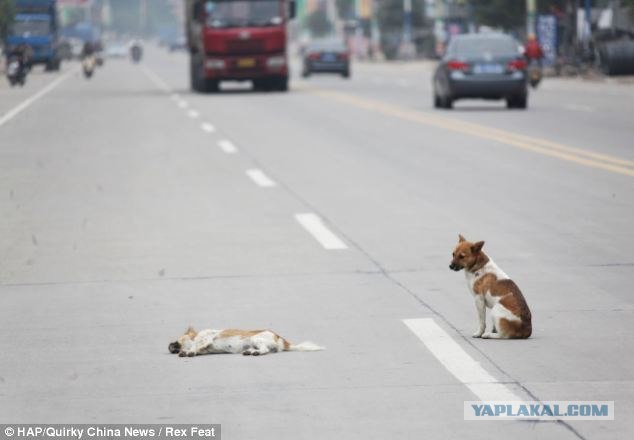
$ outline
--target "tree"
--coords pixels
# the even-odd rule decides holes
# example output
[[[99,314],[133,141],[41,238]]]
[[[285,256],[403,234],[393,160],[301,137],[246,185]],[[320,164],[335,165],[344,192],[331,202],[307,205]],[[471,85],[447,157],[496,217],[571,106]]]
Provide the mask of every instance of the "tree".
[[[14,17],[14,4],[13,0],[0,0],[0,40],[4,40],[8,33],[9,29]]]
[[[622,5],[625,7],[629,8],[630,18],[631,16],[633,20],[634,18],[634,0],[621,0]]]
[[[374,3],[376,8],[377,21],[381,34],[381,47],[384,54],[391,59],[397,56],[398,50],[403,34],[404,21],[403,0],[382,0]],[[416,36],[424,25],[424,18],[422,12],[422,6],[423,0],[412,0],[412,32],[416,40]],[[419,48],[423,41],[415,41],[416,44]]]
[[[343,19],[348,19],[354,16],[355,12],[355,6],[356,0],[336,0],[336,4],[339,17]]]
[[[327,14],[326,10],[321,8],[316,10],[306,17],[306,25],[313,36],[319,37],[328,35],[332,29],[332,25],[329,20]]]
[[[470,0],[473,13],[473,17],[476,25],[482,25],[509,30],[523,26],[526,20],[526,2],[522,0],[509,1],[505,0]]]

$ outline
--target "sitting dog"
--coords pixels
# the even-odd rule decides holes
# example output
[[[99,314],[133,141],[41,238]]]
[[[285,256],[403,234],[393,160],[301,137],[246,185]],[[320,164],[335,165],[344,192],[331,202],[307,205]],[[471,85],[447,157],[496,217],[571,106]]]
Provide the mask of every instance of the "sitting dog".
[[[286,351],[315,351],[325,349],[311,342],[305,342],[298,344],[293,344],[270,330],[246,330],[228,329],[220,330],[208,329],[198,332],[190,327],[177,341],[170,343],[168,348],[171,353],[177,354],[181,357],[206,354],[229,353],[258,356],[273,352]]]
[[[450,269],[457,271],[464,269],[468,286],[475,298],[475,302],[479,320],[478,330],[471,336],[475,337],[505,339],[530,337],[532,332],[531,313],[527,304],[519,288],[482,250],[484,242],[480,241],[475,243],[467,241],[463,236],[459,234],[459,241],[453,253]],[[492,332],[485,332],[486,307],[490,309],[493,322]]]

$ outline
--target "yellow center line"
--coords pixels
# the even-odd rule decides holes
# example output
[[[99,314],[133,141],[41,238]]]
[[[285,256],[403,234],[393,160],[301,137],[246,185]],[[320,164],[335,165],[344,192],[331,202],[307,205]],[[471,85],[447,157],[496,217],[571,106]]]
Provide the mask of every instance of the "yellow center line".
[[[634,176],[634,161],[579,148],[568,146],[544,139],[513,133],[503,130],[431,114],[371,99],[358,97],[350,94],[336,91],[319,89],[308,87],[301,88],[322,97],[328,98],[363,109],[406,120],[498,142],[507,145],[590,167],[630,176]]]

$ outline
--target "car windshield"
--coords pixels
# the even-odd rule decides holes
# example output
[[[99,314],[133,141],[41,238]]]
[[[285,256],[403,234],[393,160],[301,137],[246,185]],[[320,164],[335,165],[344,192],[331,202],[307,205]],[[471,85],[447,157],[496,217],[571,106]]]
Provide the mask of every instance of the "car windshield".
[[[464,57],[499,56],[513,56],[518,54],[518,46],[513,39],[504,37],[491,37],[483,38],[480,37],[476,38],[459,38],[453,41],[450,50],[453,55]]]
[[[307,47],[309,51],[330,51],[337,52],[346,51],[346,48],[342,42],[336,41],[312,41]]]
[[[240,0],[236,1],[226,0],[212,0],[205,3],[206,21],[208,26],[216,28],[252,26],[267,26],[278,25],[282,23],[280,2],[277,0]]]
[[[16,21],[13,25],[13,31],[14,35],[18,35],[23,36],[25,35],[40,36],[48,35],[50,30],[49,22],[43,21],[28,20],[26,21]]]

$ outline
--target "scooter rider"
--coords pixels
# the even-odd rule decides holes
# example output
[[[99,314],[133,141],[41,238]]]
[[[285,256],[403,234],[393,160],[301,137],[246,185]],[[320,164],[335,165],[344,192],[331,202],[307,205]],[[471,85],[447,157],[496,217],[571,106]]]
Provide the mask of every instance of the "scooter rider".
[[[19,63],[21,69],[26,70],[30,69],[31,58],[30,57],[31,49],[25,44],[21,44],[16,46],[11,47],[7,53],[7,61],[12,59],[16,59]]]
[[[143,49],[141,43],[137,40],[135,40],[131,43],[130,48],[130,53],[131,59],[135,62],[139,62],[141,59],[143,53]]]
[[[95,49],[95,45],[91,42],[87,41],[89,42],[85,42],[82,51],[81,55],[82,59],[84,59],[91,56],[94,56],[96,51]]]
[[[534,34],[530,34],[527,39],[525,50],[525,57],[527,58],[527,62],[536,61],[541,68],[542,60],[544,56],[543,51],[537,40],[536,36]]]

